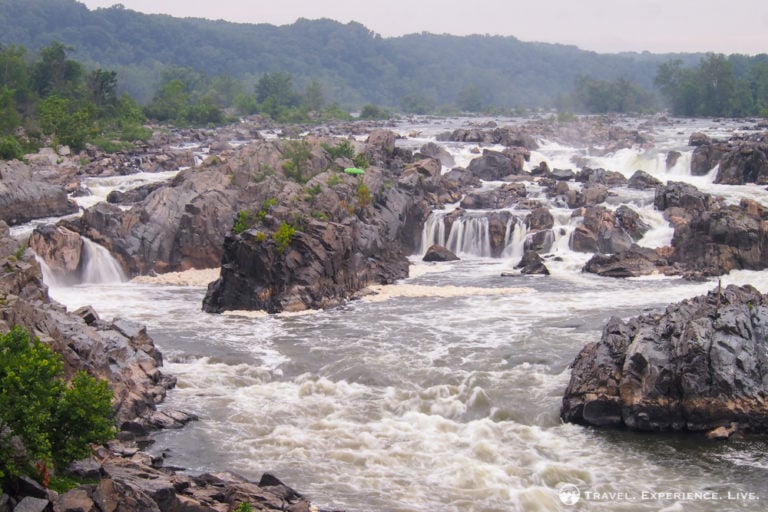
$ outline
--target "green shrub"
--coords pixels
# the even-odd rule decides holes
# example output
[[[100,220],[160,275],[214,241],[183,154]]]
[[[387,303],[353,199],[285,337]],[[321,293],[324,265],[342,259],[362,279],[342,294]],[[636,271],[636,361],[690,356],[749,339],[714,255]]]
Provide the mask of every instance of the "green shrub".
[[[10,136],[0,138],[0,159],[7,160],[15,159],[19,160],[23,159],[24,151],[21,145],[15,137]]]
[[[321,145],[328,153],[331,158],[335,160],[337,158],[342,157],[347,158],[351,160],[355,157],[355,149],[353,144],[347,139],[346,139],[339,142],[334,146],[325,143]]]
[[[253,211],[248,210],[241,210],[238,214],[236,219],[232,228],[232,232],[235,234],[240,234],[245,231],[249,229],[253,226],[255,220]]]
[[[296,231],[295,227],[283,221],[277,230],[273,235],[273,239],[275,242],[277,250],[280,253],[284,252],[285,250],[290,244]]]
[[[60,468],[89,454],[89,443],[102,443],[112,438],[115,432],[111,402],[112,394],[105,381],[99,381],[79,371],[68,384],[62,378],[63,363],[61,357],[36,338],[31,341],[28,333],[16,326],[10,332],[0,335],[0,448],[0,479],[28,471],[28,465],[37,460]],[[19,436],[25,448],[24,462],[7,454],[19,453],[18,446],[13,447],[12,436]]]

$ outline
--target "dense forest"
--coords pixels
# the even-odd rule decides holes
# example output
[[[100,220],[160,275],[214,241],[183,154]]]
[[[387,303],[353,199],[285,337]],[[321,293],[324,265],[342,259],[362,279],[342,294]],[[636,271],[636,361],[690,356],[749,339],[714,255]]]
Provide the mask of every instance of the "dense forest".
[[[91,11],[75,0],[0,0],[0,158],[12,158],[45,144],[66,144],[77,150],[89,143],[110,150],[147,137],[150,131],[142,126],[147,120],[184,126],[219,125],[240,115],[257,114],[281,122],[317,122],[351,118],[349,110],[358,110],[363,118],[386,118],[392,110],[408,113],[509,113],[534,108],[556,109],[564,113],[645,113],[666,110],[679,116],[768,116],[768,54],[754,56],[705,54],[657,55],[646,53],[603,55],[569,46],[522,42],[512,37],[434,35],[425,33],[385,39],[356,23],[343,24],[330,20],[300,20],[290,26],[252,25],[136,13],[119,5]]]
[[[249,92],[264,73],[283,72],[293,76],[295,88],[303,90],[316,80],[329,102],[354,110],[368,103],[395,108],[423,109],[443,105],[456,105],[463,110],[480,110],[492,106],[506,108],[553,107],[555,97],[571,94],[575,77],[583,75],[606,81],[625,79],[645,89],[651,89],[658,65],[679,58],[685,66],[697,63],[701,54],[658,55],[647,53],[599,54],[564,45],[523,42],[513,37],[475,35],[464,37],[423,33],[385,39],[358,23],[343,24],[330,20],[300,20],[291,25],[246,24],[142,14],[117,5],[92,11],[75,0],[0,0],[0,43],[21,45],[34,52],[56,41],[74,49],[71,56],[91,68],[116,70],[122,89],[143,104],[150,102],[167,67],[189,68],[209,76],[229,76],[243,83]]]

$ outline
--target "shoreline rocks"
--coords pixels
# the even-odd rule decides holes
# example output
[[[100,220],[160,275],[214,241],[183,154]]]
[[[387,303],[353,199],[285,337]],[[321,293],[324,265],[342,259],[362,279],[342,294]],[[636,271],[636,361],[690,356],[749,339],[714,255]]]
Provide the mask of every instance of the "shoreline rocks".
[[[768,411],[764,406],[768,383],[764,377],[768,371],[768,297],[749,286],[729,286],[667,307],[663,313],[651,313],[623,321],[617,318],[610,319],[604,328],[600,341],[586,345],[574,360],[571,378],[563,398],[561,418],[567,422],[600,427],[626,428],[644,431],[707,431],[737,423],[740,430],[761,433],[768,432]]]

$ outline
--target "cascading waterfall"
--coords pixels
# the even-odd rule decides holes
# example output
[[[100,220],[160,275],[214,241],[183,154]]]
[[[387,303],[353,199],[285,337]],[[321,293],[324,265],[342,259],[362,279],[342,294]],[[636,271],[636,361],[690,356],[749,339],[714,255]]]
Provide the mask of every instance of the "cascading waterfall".
[[[81,258],[81,267],[82,265],[81,280],[82,283],[93,284],[123,282],[128,280],[121,266],[104,247],[82,236],[83,244],[83,252]]]
[[[513,218],[508,221],[505,236],[505,248],[502,253],[502,257],[517,262],[522,259],[525,248],[525,242],[527,235],[527,228],[526,223],[519,219]]]
[[[491,257],[491,248],[489,228],[489,220],[485,217],[471,217],[456,219],[453,224],[445,246],[458,255],[463,256],[470,255],[484,257]]]
[[[95,284],[118,283],[128,281],[127,277],[121,266],[109,252],[102,246],[82,236],[83,245],[78,270],[70,273],[61,272],[51,268],[40,256],[36,257],[42,271],[44,282],[55,289],[80,284]]]

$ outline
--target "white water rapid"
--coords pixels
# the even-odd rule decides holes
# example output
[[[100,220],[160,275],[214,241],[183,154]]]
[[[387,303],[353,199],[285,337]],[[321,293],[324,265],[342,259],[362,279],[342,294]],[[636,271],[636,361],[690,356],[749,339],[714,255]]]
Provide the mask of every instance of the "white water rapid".
[[[597,340],[609,316],[628,317],[712,290],[717,281],[698,283],[663,277],[623,280],[603,278],[579,272],[589,255],[571,252],[567,243],[574,224],[570,211],[550,205],[557,227],[547,263],[551,276],[500,277],[519,261],[527,232],[517,220],[508,224],[503,257],[491,259],[483,221],[470,215],[448,233],[440,219],[450,211],[435,212],[425,229],[423,246],[443,242],[463,258],[456,262],[423,265],[415,254],[410,278],[368,300],[355,301],[338,308],[301,315],[209,315],[201,312],[204,285],[93,280],[73,287],[50,283],[52,295],[72,309],[90,303],[103,318],[126,317],[146,324],[166,359],[165,371],[178,376],[178,388],[168,394],[167,406],[196,413],[201,419],[180,430],[157,433],[153,451],[166,454],[166,463],[193,472],[232,470],[255,480],[268,469],[323,508],[349,511],[418,512],[429,510],[448,512],[552,511],[679,511],[763,510],[768,497],[768,447],[763,439],[738,440],[722,444],[703,443],[701,437],[604,431],[560,423],[561,397],[570,375],[569,365],[584,344]],[[760,187],[729,187],[714,185],[711,177],[692,178],[684,167],[691,157],[686,137],[693,131],[723,132],[730,126],[703,121],[681,121],[674,126],[656,131],[657,147],[650,151],[626,151],[590,160],[592,165],[630,175],[640,168],[663,180],[684,180],[735,201],[746,195],[768,205],[768,193]],[[630,204],[652,228],[641,242],[649,248],[668,244],[672,231],[652,205],[652,194],[629,193],[609,199],[608,207]],[[543,141],[528,166],[546,160],[551,167],[573,167],[569,158],[584,151]],[[437,120],[400,127],[403,133],[422,133],[400,142],[417,148],[460,121]],[[723,278],[723,284],[748,283],[768,292],[767,272],[736,272]],[[469,162],[475,144],[443,143],[461,166]],[[576,484],[582,500],[572,507],[558,497],[563,483]],[[681,164],[667,172],[662,157],[672,148],[682,152]],[[754,493],[759,501],[737,493]]]

